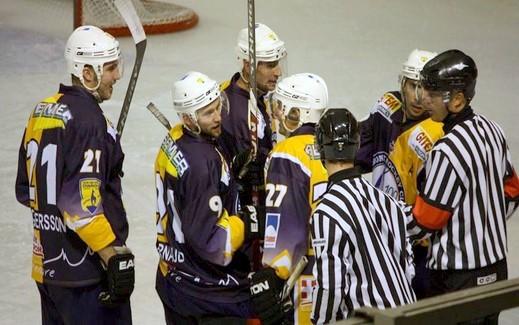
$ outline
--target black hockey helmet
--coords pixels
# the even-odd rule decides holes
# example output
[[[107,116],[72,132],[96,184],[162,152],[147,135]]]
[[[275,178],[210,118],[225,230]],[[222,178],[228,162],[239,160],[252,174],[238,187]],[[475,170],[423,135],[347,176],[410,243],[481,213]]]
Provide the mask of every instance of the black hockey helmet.
[[[457,90],[462,91],[468,102],[475,96],[475,88],[478,71],[474,60],[460,50],[452,49],[439,54],[426,64],[421,72],[420,77],[422,87],[429,90],[438,91],[448,91]]]
[[[321,160],[340,160],[353,161],[356,155],[359,145],[360,140],[359,129],[357,121],[353,115],[348,109],[342,108],[330,108],[322,115],[315,129],[316,142],[317,148],[320,154]]]

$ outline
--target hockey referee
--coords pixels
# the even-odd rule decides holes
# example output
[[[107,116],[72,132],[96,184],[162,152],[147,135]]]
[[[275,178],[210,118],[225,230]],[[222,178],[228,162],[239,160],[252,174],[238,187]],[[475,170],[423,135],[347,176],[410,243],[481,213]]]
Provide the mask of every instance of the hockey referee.
[[[486,284],[507,279],[507,256],[506,220],[519,206],[519,179],[513,167],[510,152],[502,129],[494,122],[481,115],[474,113],[470,105],[471,100],[474,96],[478,69],[473,59],[459,50],[449,50],[440,54],[425,65],[421,73],[421,84],[417,96],[434,121],[443,122],[445,135],[432,148],[425,167],[425,184],[416,201],[413,211],[414,218],[410,230],[417,238],[430,234],[432,244],[428,253],[427,267],[431,270],[431,296]],[[497,314],[487,318],[487,323],[497,323]]]
[[[365,306],[369,306],[382,309],[410,303],[416,300],[411,284],[414,273],[411,246],[406,233],[406,215],[401,205],[397,201],[362,178],[359,170],[352,165],[359,145],[359,132],[357,122],[351,113],[345,109],[329,109],[321,118],[316,130],[316,140],[320,156],[328,172],[329,180],[327,192],[313,214],[311,221],[311,235],[316,261],[313,272],[317,282],[313,295],[312,321],[319,324],[332,322],[349,316],[353,310]]]

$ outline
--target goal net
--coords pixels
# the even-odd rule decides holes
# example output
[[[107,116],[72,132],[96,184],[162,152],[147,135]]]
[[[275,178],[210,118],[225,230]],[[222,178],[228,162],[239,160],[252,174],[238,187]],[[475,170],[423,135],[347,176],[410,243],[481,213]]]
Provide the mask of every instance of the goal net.
[[[171,3],[147,0],[132,0],[137,13],[147,34],[168,33],[188,29],[196,25],[198,21],[198,16],[192,9]],[[100,28],[114,36],[129,36],[130,32],[120,15],[114,3],[114,0],[74,0],[74,28],[83,25],[93,25]]]

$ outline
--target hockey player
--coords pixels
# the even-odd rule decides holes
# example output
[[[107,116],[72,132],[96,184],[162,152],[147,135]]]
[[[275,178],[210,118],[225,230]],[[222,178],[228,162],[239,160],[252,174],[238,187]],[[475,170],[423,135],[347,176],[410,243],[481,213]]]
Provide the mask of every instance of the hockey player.
[[[282,67],[286,58],[286,53],[284,42],[266,25],[257,22],[255,31],[256,37],[256,56],[257,60],[256,77],[258,96],[258,121],[256,126],[258,146],[256,159],[250,162],[247,167],[248,172],[243,176],[240,182],[243,188],[240,194],[241,204],[264,203],[262,198],[257,202],[252,202],[251,192],[253,186],[262,187],[264,180],[263,171],[266,158],[273,146],[272,139],[271,119],[266,110],[264,98],[267,93],[273,91],[283,71]],[[246,157],[253,146],[252,142],[254,137],[251,133],[251,126],[249,122],[249,110],[248,106],[249,96],[249,73],[250,69],[248,45],[248,31],[246,27],[239,32],[236,50],[241,70],[233,75],[230,81],[225,82],[220,86],[225,92],[229,100],[229,111],[222,111],[222,123],[223,133],[219,140],[220,144],[229,160],[231,160],[239,154]]]
[[[494,122],[474,112],[470,104],[474,97],[478,71],[473,58],[458,50],[449,50],[440,54],[425,65],[421,73],[421,86],[418,90],[422,105],[434,121],[442,122],[445,136],[438,140],[431,151],[425,167],[425,182],[413,208],[414,225],[411,229],[418,238],[425,234],[430,236],[432,244],[429,250],[427,266],[431,271],[431,296],[495,282],[507,278],[507,239],[506,220],[519,206],[519,179],[513,167],[510,152],[502,129]],[[486,324],[497,324],[497,314],[486,319]]]
[[[414,203],[417,193],[417,182],[425,160],[434,143],[443,135],[442,124],[430,119],[428,115],[416,100],[415,89],[419,80],[419,73],[423,67],[437,53],[415,49],[410,54],[406,62],[404,62],[400,76],[400,91],[393,91],[385,93],[372,109],[368,118],[361,123],[361,143],[356,159],[356,165],[361,167],[363,173],[372,172],[372,182],[375,186],[397,199],[410,204]],[[413,249],[416,266],[416,276],[413,281],[413,286],[418,297],[423,299],[429,281],[425,264],[427,253],[427,241],[415,244]]]
[[[157,292],[163,303],[167,324],[196,324],[203,319],[227,316],[246,318],[252,315],[246,269],[238,269],[243,263],[239,263],[240,254],[238,250],[253,234],[250,230],[253,223],[255,234],[262,233],[262,228],[252,222],[262,219],[256,217],[254,207],[242,207],[248,217],[243,219],[236,215],[237,199],[237,190],[228,165],[222,154],[216,147],[216,138],[221,134],[221,111],[227,109],[226,96],[221,94],[217,83],[199,72],[189,72],[173,85],[173,105],[182,123],[173,127],[162,143],[155,163],[157,198],[157,238],[156,247],[160,256],[156,285]]]
[[[301,257],[306,254],[313,255],[309,250],[309,239],[308,224],[311,212],[326,189],[327,175],[315,146],[314,129],[328,102],[328,91],[325,81],[319,76],[309,73],[301,73],[282,79],[277,85],[274,98],[286,117],[298,122],[298,126],[289,137],[277,144],[269,155],[266,166],[266,231],[264,239],[263,268],[252,276],[251,286],[267,280],[271,289],[258,293],[253,291],[253,301],[260,318],[266,324],[276,323],[282,319],[293,319],[296,324],[310,324],[311,296],[314,281],[312,275],[313,256],[309,257],[309,263],[296,284],[293,296],[296,312],[292,315],[286,315],[281,303],[277,303],[280,289]]]
[[[407,237],[406,226],[410,216],[397,201],[362,178],[360,171],[352,165],[359,145],[359,134],[357,122],[351,113],[345,109],[329,109],[321,118],[316,129],[316,138],[318,150],[328,173],[328,189],[313,214],[311,221],[311,237],[316,261],[313,271],[318,284],[313,292],[312,321],[317,324],[332,323],[339,319],[349,317],[354,309],[366,306],[378,308],[389,308],[414,302],[416,298],[411,285],[414,269],[412,259],[411,245]]]
[[[33,236],[32,275],[41,296],[42,324],[131,324],[130,296],[134,286],[134,255],[124,246],[128,235],[128,224],[121,197],[121,175],[124,155],[121,149],[119,136],[100,108],[99,103],[111,97],[114,84],[121,78],[122,70],[121,55],[118,41],[97,27],[91,26],[82,26],[73,31],[66,44],[65,56],[68,70],[72,79],[72,86],[60,85],[59,92],[36,105],[29,118],[20,146],[16,192],[17,200],[31,209],[33,222]]]

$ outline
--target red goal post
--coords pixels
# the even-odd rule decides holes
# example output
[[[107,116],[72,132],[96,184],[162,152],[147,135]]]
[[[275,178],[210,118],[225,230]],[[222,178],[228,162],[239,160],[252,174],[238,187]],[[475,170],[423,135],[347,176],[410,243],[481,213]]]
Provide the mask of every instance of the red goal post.
[[[155,34],[175,32],[191,28],[197,24],[198,20],[198,16],[192,9],[171,3],[148,0],[132,0],[133,4],[145,30],[146,34]],[[100,28],[114,36],[129,36],[130,32],[117,10],[114,4],[114,0],[74,0],[74,28],[83,25],[93,25]]]

